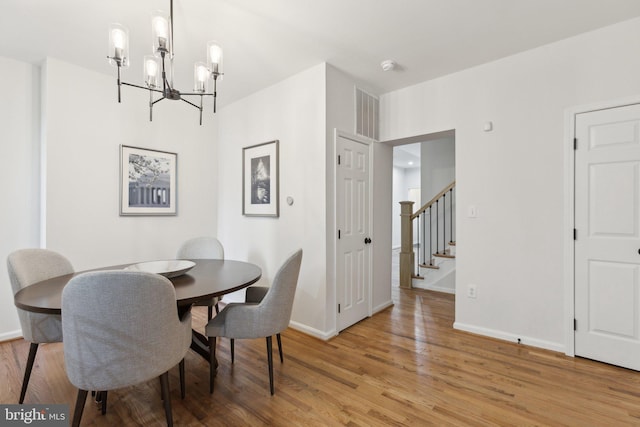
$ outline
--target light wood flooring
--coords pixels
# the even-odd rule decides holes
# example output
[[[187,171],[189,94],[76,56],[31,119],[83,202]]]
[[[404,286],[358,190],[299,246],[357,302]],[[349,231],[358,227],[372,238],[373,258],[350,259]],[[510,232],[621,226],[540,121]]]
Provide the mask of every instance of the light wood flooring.
[[[213,396],[208,393],[208,365],[190,350],[186,360],[187,398],[180,400],[177,368],[171,371],[171,390],[175,425],[276,426],[322,426],[329,425],[372,426],[400,425],[519,426],[607,426],[640,425],[640,373],[562,354],[477,336],[453,330],[454,304],[453,295],[417,290],[408,291],[393,287],[394,306],[346,330],[327,343],[290,329],[283,333],[284,365],[274,356],[276,396],[269,395],[265,340],[237,340],[235,365],[230,365],[229,340],[219,340],[218,355],[220,363]],[[107,414],[103,417],[91,402],[87,403],[82,425],[103,426],[123,425],[134,426],[165,425],[158,380],[131,388],[110,392]],[[68,403],[72,409],[77,391],[66,379],[61,343],[41,346],[24,403]],[[23,340],[0,344],[0,403],[16,403],[29,345]],[[194,311],[194,325],[202,330],[207,312],[197,307]]]

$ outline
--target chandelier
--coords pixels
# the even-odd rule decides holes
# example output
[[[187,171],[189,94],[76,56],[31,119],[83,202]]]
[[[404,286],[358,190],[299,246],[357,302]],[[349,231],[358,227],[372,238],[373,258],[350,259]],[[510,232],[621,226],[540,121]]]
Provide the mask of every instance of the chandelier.
[[[152,28],[153,54],[144,56],[144,86],[121,81],[121,69],[129,67],[129,43],[128,30],[120,24],[110,24],[109,29],[109,48],[107,57],[110,63],[117,68],[118,103],[121,103],[121,86],[124,85],[147,90],[149,94],[149,120],[153,120],[153,106],[164,99],[175,100],[181,100],[198,109],[200,113],[200,125],[202,125],[203,97],[208,96],[213,96],[213,112],[216,113],[217,80],[223,76],[222,67],[223,52],[219,44],[214,41],[207,42],[207,62],[196,62],[194,66],[194,87],[192,92],[181,92],[173,86],[173,62],[174,56],[173,45],[173,0],[170,0],[170,10],[168,15],[163,11],[156,11],[152,16],[151,24]],[[200,96],[200,101],[198,105],[184,98],[184,96]],[[213,80],[213,90],[209,93],[208,88],[209,80]],[[154,100],[154,93],[161,94],[158,98]]]

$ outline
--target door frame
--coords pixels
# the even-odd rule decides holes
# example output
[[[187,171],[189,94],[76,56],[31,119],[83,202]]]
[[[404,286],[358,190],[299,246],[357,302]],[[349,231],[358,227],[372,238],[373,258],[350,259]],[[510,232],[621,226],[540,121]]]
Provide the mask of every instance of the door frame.
[[[337,236],[337,219],[338,211],[337,188],[338,182],[337,178],[338,172],[337,164],[338,140],[340,137],[364,144],[368,147],[369,153],[369,190],[369,201],[368,205],[369,213],[369,228],[368,232],[375,245],[375,236],[373,236],[373,167],[374,161],[373,144],[374,140],[347,132],[334,128],[333,148],[334,158],[330,160],[335,162],[333,170],[333,201],[334,205],[333,214],[334,236]],[[335,279],[333,282],[334,307],[335,319],[334,317],[335,335],[340,334],[339,323],[339,314],[337,309],[338,299],[338,277],[337,273],[338,239],[334,237],[333,242],[333,259],[332,272]],[[367,317],[371,317],[373,313],[373,252],[372,245],[369,245],[369,277],[367,303]]]
[[[571,357],[575,356],[574,322],[575,314],[575,256],[573,231],[575,227],[575,163],[574,140],[576,136],[575,119],[577,114],[626,106],[634,104],[640,104],[640,94],[633,96],[614,100],[597,102],[568,108],[565,110],[564,143],[564,161],[565,165],[564,182],[564,213],[563,240],[564,290],[563,294],[564,300],[564,320],[565,354]]]

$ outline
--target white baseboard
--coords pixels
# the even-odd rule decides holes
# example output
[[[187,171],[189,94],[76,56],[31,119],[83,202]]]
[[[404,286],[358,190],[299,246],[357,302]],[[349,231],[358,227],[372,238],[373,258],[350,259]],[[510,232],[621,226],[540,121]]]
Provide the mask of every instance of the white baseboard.
[[[451,294],[455,294],[455,289],[447,288],[449,287],[443,287],[435,285],[427,285],[421,284],[419,280],[415,280],[413,283],[412,287],[417,289],[428,290],[446,293]]]
[[[0,334],[0,342],[9,341],[17,338],[21,338],[22,336],[22,331],[20,330],[14,330],[16,331],[11,331]]]
[[[471,325],[463,324],[459,322],[455,322],[453,326],[455,329],[502,340],[526,345],[563,353],[565,353],[565,346],[561,343],[556,343],[529,337],[516,335],[511,333],[479,327]]]
[[[337,333],[335,330],[333,331],[324,332],[300,323],[293,321],[291,321],[289,325],[291,328],[325,341],[327,341],[337,335]]]
[[[374,315],[384,310],[389,307],[393,306],[394,304],[392,300],[390,300],[386,302],[377,306],[372,309],[372,314]]]

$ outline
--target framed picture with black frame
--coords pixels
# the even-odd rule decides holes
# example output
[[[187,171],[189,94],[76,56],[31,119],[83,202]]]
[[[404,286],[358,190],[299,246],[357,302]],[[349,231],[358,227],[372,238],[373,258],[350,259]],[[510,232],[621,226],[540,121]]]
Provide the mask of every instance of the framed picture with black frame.
[[[242,211],[244,216],[256,216],[279,217],[279,141],[275,140],[243,148],[243,198]]]
[[[168,152],[136,147],[120,145],[120,216],[144,216],[177,215],[177,154]]]

